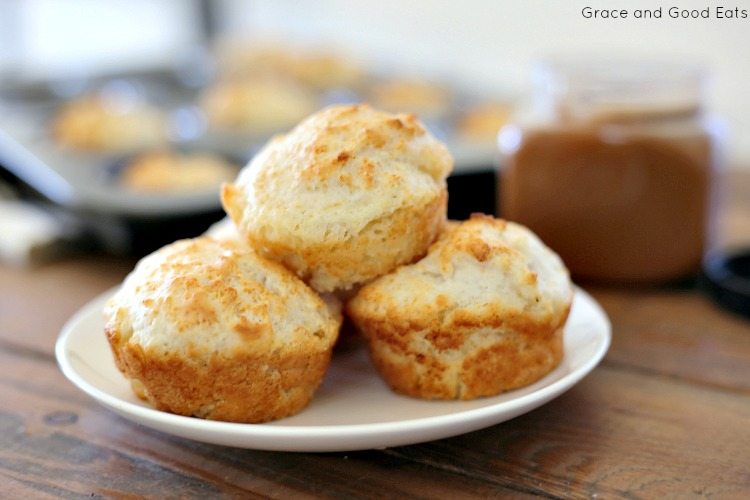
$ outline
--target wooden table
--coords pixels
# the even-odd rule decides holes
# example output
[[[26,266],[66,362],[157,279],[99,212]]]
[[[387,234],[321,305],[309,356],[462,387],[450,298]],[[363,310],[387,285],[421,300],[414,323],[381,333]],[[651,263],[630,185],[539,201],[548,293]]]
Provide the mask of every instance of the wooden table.
[[[32,270],[0,268],[0,498],[31,498],[97,496],[205,498],[219,496],[263,497],[364,496],[453,498],[466,496],[623,497],[683,497],[750,498],[750,321],[723,311],[695,289],[589,289],[610,315],[615,333],[611,348],[601,366],[566,394],[536,410],[505,423],[454,438],[407,447],[348,453],[306,454],[255,451],[196,443],[138,426],[105,410],[67,381],[57,368],[52,348],[64,320],[92,297],[119,282],[134,263],[101,257],[71,259]],[[750,175],[734,174],[729,184],[728,203],[721,213],[723,240],[750,245]]]

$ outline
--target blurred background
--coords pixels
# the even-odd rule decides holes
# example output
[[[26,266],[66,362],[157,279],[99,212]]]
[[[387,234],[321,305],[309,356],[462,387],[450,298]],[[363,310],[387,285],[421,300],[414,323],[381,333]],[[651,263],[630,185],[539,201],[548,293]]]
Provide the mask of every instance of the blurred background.
[[[5,200],[0,218],[4,259],[23,263],[57,251],[59,242],[77,241],[75,247],[139,255],[178,237],[198,234],[221,217],[216,186],[235,175],[271,134],[287,129],[316,109],[330,103],[367,101],[387,110],[416,112],[436,135],[447,142],[456,158],[456,171],[450,181],[451,217],[463,218],[473,211],[498,212],[497,170],[505,162],[497,147],[497,134],[536,99],[532,84],[534,64],[544,58],[645,59],[699,65],[705,70],[698,98],[702,109],[719,118],[722,163],[732,170],[750,167],[750,97],[745,88],[750,75],[750,59],[740,53],[750,40],[747,19],[670,19],[664,9],[663,19],[585,19],[582,7],[623,8],[622,2],[598,2],[530,0],[522,2],[423,0],[401,1],[189,0],[6,0],[0,4],[0,194]],[[627,9],[660,7],[654,1],[630,1]],[[681,9],[706,9],[706,3],[691,0],[680,3]]]
[[[75,0],[64,2],[53,0],[7,0],[2,3],[0,21],[0,67],[5,74],[36,78],[169,65],[194,56],[194,48],[203,46],[207,35],[245,40],[256,39],[286,42],[338,50],[376,69],[420,73],[449,80],[481,91],[525,93],[528,89],[530,63],[542,56],[577,53],[614,55],[622,53],[687,59],[705,64],[711,70],[710,101],[712,108],[728,118],[732,125],[731,150],[738,160],[750,160],[750,99],[744,89],[750,75],[750,59],[738,56],[739,49],[750,41],[746,20],[669,19],[653,20],[596,20],[582,18],[581,9],[589,5],[598,8],[623,8],[618,1],[583,1],[555,2],[532,0],[521,2],[497,2],[489,0],[472,0],[462,3],[445,0],[377,1],[320,0],[313,7],[306,2],[291,0],[218,0],[201,2],[194,0]],[[628,1],[627,9],[658,7],[657,1]],[[706,2],[687,0],[679,4],[684,9],[704,9]]]

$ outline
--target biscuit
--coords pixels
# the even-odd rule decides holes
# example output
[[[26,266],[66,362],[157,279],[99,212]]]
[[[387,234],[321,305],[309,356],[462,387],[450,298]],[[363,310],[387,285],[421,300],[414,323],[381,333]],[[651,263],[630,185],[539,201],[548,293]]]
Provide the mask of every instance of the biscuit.
[[[312,112],[317,106],[316,96],[303,87],[282,79],[272,78],[242,79],[222,80],[215,83],[204,91],[200,99],[201,106],[207,117],[209,125],[215,129],[260,135],[279,131],[290,127]]]
[[[392,80],[373,83],[368,90],[367,99],[375,106],[393,112],[408,112],[417,114],[425,119],[439,117],[447,113],[451,104],[451,93],[444,87],[422,79],[405,79],[401,80]]]
[[[206,153],[181,154],[167,151],[156,151],[139,155],[126,164],[120,176],[120,182],[123,187],[137,191],[159,192],[178,191],[204,191],[218,188],[224,182],[233,179],[236,175],[238,168],[218,156]]]
[[[297,80],[314,88],[322,90],[353,88],[359,87],[364,78],[364,70],[355,61],[331,52],[318,51],[299,54],[295,59],[291,71],[291,76]]]
[[[256,40],[224,39],[217,42],[214,47],[215,58],[218,73],[221,78],[248,78],[270,76],[277,76],[288,77],[292,71],[295,63],[293,51],[288,44],[275,40]]]
[[[160,111],[142,102],[124,97],[92,95],[88,95],[65,104],[59,109],[52,122],[52,135],[56,143],[61,146],[79,150],[98,151],[128,151],[163,144],[167,139],[166,119]]]
[[[563,328],[572,302],[572,287],[568,272],[559,257],[523,226],[484,215],[474,215],[468,221],[450,226],[430,250],[426,257],[413,265],[405,266],[364,286],[346,305],[347,314],[366,338],[372,359],[382,376],[395,391],[415,397],[430,399],[469,399],[493,395],[529,384],[543,377],[560,362],[563,352]]]
[[[319,90],[354,88],[360,85],[364,79],[365,73],[361,65],[351,58],[327,48],[303,49],[286,44],[269,40],[226,40],[217,44],[215,52],[219,74],[229,78],[265,77],[269,76],[293,80],[311,88]]]
[[[188,416],[237,422],[263,422],[291,415],[301,410],[308,404],[326,372],[341,321],[340,311],[333,301],[326,302],[282,266],[258,256],[248,246],[232,241],[202,237],[191,240],[182,240],[166,246],[141,260],[105,308],[106,334],[118,368],[129,379],[136,394],[160,410]]]
[[[222,192],[223,206],[241,233],[264,255],[282,263],[320,292],[347,289],[386,273],[399,265],[411,262],[423,255],[439,233],[446,218],[447,190],[445,180],[452,168],[453,160],[446,147],[434,138],[414,116],[377,111],[366,105],[331,106],[307,118],[287,135],[275,138],[241,171],[235,183],[225,185]]]

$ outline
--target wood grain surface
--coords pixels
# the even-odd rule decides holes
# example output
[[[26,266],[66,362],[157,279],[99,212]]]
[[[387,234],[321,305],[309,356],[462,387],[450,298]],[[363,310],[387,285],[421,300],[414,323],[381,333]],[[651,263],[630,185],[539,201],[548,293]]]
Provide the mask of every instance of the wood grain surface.
[[[132,423],[107,411],[69,383],[58,370],[53,354],[55,339],[67,318],[90,299],[118,283],[131,268],[134,262],[101,257],[70,259],[29,271],[0,267],[0,498],[220,498],[316,498],[323,497],[402,498],[529,497],[568,498],[750,498],[750,321],[722,310],[693,287],[634,289],[587,287],[609,313],[614,329],[613,345],[602,364],[578,385],[543,407],[507,422],[461,436],[423,444],[375,451],[318,454],[265,452],[204,444],[164,434]],[[727,244],[750,244],[750,175],[733,173],[721,219],[722,240]]]

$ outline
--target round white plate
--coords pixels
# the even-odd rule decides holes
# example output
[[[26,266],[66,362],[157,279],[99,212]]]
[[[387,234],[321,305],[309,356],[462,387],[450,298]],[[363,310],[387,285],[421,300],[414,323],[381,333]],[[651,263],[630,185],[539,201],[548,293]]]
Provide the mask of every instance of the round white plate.
[[[133,394],[127,381],[116,368],[103,331],[102,306],[113,291],[96,298],[72,317],[64,327],[56,345],[56,356],[63,373],[78,387],[102,404],[125,418],[160,431],[204,442],[255,449],[311,452],[346,451],[406,445],[453,436],[483,428],[508,420],[540,406],[572,387],[595,367],[607,351],[611,337],[611,326],[606,315],[594,299],[580,289],[576,289],[572,310],[564,334],[565,353],[561,364],[543,379],[527,387],[493,397],[467,401],[425,401],[397,395],[385,385],[369,362],[366,350],[362,345],[335,353],[327,376],[309,407],[297,415],[267,424],[243,424],[212,421],[175,415],[153,409]]]

